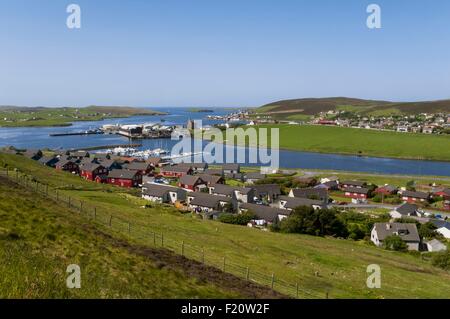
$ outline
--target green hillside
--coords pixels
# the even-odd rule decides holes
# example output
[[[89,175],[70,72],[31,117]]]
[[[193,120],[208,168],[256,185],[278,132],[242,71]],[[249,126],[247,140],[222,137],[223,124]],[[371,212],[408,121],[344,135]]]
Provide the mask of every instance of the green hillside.
[[[28,107],[6,106],[0,106],[0,127],[28,127],[51,126],[70,126],[71,122],[80,121],[96,121],[111,118],[120,118],[141,115],[161,115],[165,113],[143,108],[120,106],[90,106],[82,108],[68,107],[53,108],[45,107]]]
[[[395,102],[370,100],[342,97],[332,97],[328,98],[311,98],[284,100],[279,101],[268,104],[256,109],[255,112],[257,113],[270,115],[275,118],[297,119],[299,115],[309,116],[315,115],[321,112],[332,110],[345,110],[361,114],[376,115],[407,114],[432,113],[440,113],[438,112],[450,113],[450,100],[429,101],[417,102]]]
[[[450,273],[435,268],[428,262],[413,254],[390,252],[375,247],[363,241],[344,240],[303,235],[265,232],[255,229],[199,219],[189,214],[183,214],[169,206],[154,205],[150,208],[143,209],[144,201],[135,197],[129,192],[119,188],[82,181],[77,177],[50,169],[20,156],[0,154],[0,166],[7,165],[11,168],[16,168],[53,188],[58,188],[60,196],[70,196],[75,203],[82,200],[85,206],[96,206],[99,211],[104,211],[116,218],[120,218],[148,227],[159,234],[164,233],[165,242],[173,244],[174,251],[180,252],[179,244],[183,242],[188,246],[194,248],[189,255],[190,258],[201,258],[197,253],[204,250],[207,263],[213,262],[220,265],[225,257],[227,262],[226,271],[244,276],[246,267],[250,270],[250,277],[255,273],[274,274],[275,279],[294,284],[298,282],[300,289],[300,297],[307,297],[306,291],[322,298],[328,290],[331,298],[446,298],[450,289]],[[366,284],[367,275],[366,269],[369,264],[380,264],[382,271],[382,289],[367,289]],[[129,238],[139,244],[150,245],[149,240],[143,239],[131,232]],[[231,263],[238,266],[228,267]],[[280,288],[275,283],[275,290]]]
[[[0,298],[241,298],[266,297],[270,296],[269,289],[254,289],[242,281],[236,281],[198,263],[194,264],[181,257],[164,250],[151,250],[129,242],[117,235],[113,237],[104,230],[89,223],[75,212],[19,186],[0,175]],[[66,267],[72,263],[81,266],[81,289],[67,289],[66,284]]]

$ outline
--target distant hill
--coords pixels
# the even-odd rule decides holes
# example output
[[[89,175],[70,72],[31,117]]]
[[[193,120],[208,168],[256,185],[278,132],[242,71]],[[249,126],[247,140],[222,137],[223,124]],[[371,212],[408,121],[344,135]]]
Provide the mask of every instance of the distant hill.
[[[450,100],[427,101],[419,102],[397,102],[370,100],[342,97],[331,97],[327,98],[311,98],[284,100],[279,101],[268,104],[256,109],[256,113],[262,113],[270,115],[280,118],[292,118],[315,115],[321,112],[332,110],[345,110],[357,113],[371,115],[411,114],[428,113],[436,113],[443,112],[450,113]]]

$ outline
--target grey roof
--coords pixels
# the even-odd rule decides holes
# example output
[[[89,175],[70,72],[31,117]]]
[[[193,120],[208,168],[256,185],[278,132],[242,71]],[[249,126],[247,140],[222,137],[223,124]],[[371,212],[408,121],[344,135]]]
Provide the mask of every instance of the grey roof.
[[[171,192],[177,192],[181,191],[184,192],[186,191],[179,188],[164,185],[156,184],[145,184],[145,185],[142,190],[142,193],[145,195],[157,197],[161,197],[165,195],[166,193]]]
[[[251,190],[252,192],[252,188],[244,187],[237,187],[226,185],[218,184],[214,186],[213,194],[214,193],[215,193],[227,196],[232,196],[232,195],[235,191],[239,191],[242,194],[248,194]]]
[[[429,241],[428,240],[427,245],[430,245],[432,247],[433,251],[447,250],[447,246],[440,241],[436,239],[433,239]]]
[[[137,171],[133,171],[121,169],[114,169],[109,172],[108,177],[111,178],[129,179],[133,179],[138,172]]]
[[[272,223],[277,220],[279,214],[280,215],[289,216],[292,212],[288,210],[262,205],[253,204],[249,203],[244,203],[240,205],[241,208],[249,211],[253,213],[257,216],[258,219],[262,219],[266,221],[266,222],[270,222]]]
[[[429,194],[424,192],[414,191],[403,191],[402,194],[402,196],[416,198],[424,199],[428,199],[429,198]]]
[[[161,172],[175,172],[186,173],[190,171],[191,170],[190,166],[182,165],[172,165],[174,166],[169,166],[163,167],[161,168]]]
[[[227,178],[232,179],[242,180],[244,176],[244,174],[240,173],[226,173],[223,175]]]
[[[89,157],[89,153],[86,151],[72,151],[69,153],[71,156],[80,157]]]
[[[189,197],[194,197],[190,202],[191,205],[193,205],[211,208],[215,208],[218,206],[219,202],[226,202],[230,203],[231,202],[231,198],[221,196],[198,192],[193,192],[186,195]]]
[[[280,185],[276,184],[257,184],[259,185],[254,185],[251,187],[255,189],[257,194],[260,195],[264,194],[275,195],[279,195],[281,194],[281,190]]]
[[[207,163],[200,162],[202,163],[188,163],[188,165],[189,165],[193,168],[197,169],[201,168],[199,169],[205,169],[209,166],[208,165]]]
[[[115,164],[120,166],[121,165],[114,160],[110,159],[101,159],[103,160],[99,160],[99,163],[106,168],[109,168]]]
[[[81,165],[83,165],[91,163],[99,163],[97,159],[88,157],[85,157],[81,159],[80,164]]]
[[[361,194],[365,194],[367,195],[369,191],[369,189],[365,188],[349,187],[348,187],[344,189],[344,192],[347,192]]]
[[[74,165],[75,161],[71,159],[66,158],[64,159],[59,160],[56,164],[56,166],[61,167],[62,167],[69,163],[73,163]]]
[[[434,224],[437,228],[446,228],[450,230],[450,222],[448,222],[444,220],[437,219],[433,219],[429,221]]]
[[[418,206],[413,204],[407,203],[404,204],[399,207],[395,210],[402,215],[415,216],[417,215],[418,207]]]
[[[190,185],[194,185],[197,183],[204,183],[203,179],[198,176],[190,175],[183,175],[179,180],[179,181],[181,184]]]
[[[343,181],[339,184],[346,185],[358,186],[362,187],[366,185],[366,182],[361,181],[347,180],[348,181]]]
[[[222,167],[223,170],[239,170],[240,168],[240,164],[233,163],[229,163],[227,164],[223,164]]]
[[[99,168],[103,168],[103,166],[99,164],[95,163],[87,163],[89,164],[84,164],[81,168],[82,170],[87,171],[93,171]]]
[[[36,156],[41,156],[42,153],[41,150],[29,149],[28,149],[23,153],[23,157],[24,156],[28,158],[32,158]]]
[[[412,223],[374,223],[374,227],[380,241],[384,240],[387,237],[393,235],[399,235],[404,241],[409,242],[419,242],[420,240],[416,225]]]
[[[280,200],[286,201],[286,203],[284,207],[288,209],[294,209],[301,206],[314,206],[312,205],[324,207],[324,202],[320,200],[313,200],[306,198],[294,197],[282,196],[281,195]]]
[[[130,170],[140,170],[144,171],[150,168],[151,165],[149,163],[143,162],[130,162],[132,163],[125,164],[124,167]]]
[[[222,176],[213,175],[205,174],[200,174],[196,176],[198,176],[204,181],[209,184],[214,185],[218,183],[218,182],[222,180]]]
[[[45,156],[41,157],[38,161],[40,163],[46,165],[50,163],[55,163],[59,160],[56,157],[52,156]]]
[[[324,199],[328,198],[328,193],[326,189],[320,188],[304,188],[302,189],[292,189],[292,190],[294,197],[305,198],[309,198],[313,196],[315,196],[319,199],[325,200]]]

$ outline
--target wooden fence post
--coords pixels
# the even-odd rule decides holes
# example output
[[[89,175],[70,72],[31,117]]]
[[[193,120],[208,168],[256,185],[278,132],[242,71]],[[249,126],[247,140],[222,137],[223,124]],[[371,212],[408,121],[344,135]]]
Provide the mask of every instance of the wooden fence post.
[[[161,233],[161,239],[162,247],[164,247],[164,235],[165,234]]]
[[[181,255],[184,256],[184,241],[182,241],[181,246]]]
[[[299,296],[299,285],[297,281],[296,286],[296,297],[298,300]]]
[[[94,220],[96,220],[96,207],[94,207]]]
[[[205,251],[203,247],[202,249],[202,262],[204,265],[205,261]]]
[[[112,215],[110,215],[109,222],[109,227],[112,227]]]
[[[128,222],[128,232],[130,235],[131,231],[131,224],[132,223]]]
[[[249,275],[250,271],[249,273],[249,267],[247,267],[246,270],[246,280],[249,281]]]
[[[272,273],[271,280],[271,287],[272,291],[274,288],[274,284],[275,278],[274,273]]]
[[[80,201],[80,211],[82,214],[83,208],[83,201]]]
[[[68,200],[68,207],[71,207],[71,199],[69,195]]]
[[[223,257],[223,266],[222,271],[225,272],[226,261],[226,257]]]

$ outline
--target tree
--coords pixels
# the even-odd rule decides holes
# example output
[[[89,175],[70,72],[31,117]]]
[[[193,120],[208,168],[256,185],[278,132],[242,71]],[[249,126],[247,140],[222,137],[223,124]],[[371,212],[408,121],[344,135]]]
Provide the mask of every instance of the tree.
[[[314,208],[306,206],[302,206],[295,209],[289,217],[282,220],[280,224],[280,231],[288,233],[300,233],[318,236],[332,236],[347,237],[348,233],[346,227],[342,221],[338,219],[336,210],[328,209],[315,210]]]
[[[387,237],[386,237],[383,243],[384,248],[388,250],[401,251],[405,251],[407,250],[407,246],[405,242],[402,240],[400,236],[396,235],[392,235]]]
[[[219,220],[220,221],[224,223],[226,223],[238,225],[247,225],[251,220],[255,218],[254,214],[250,212],[245,212],[247,213],[239,214],[235,214],[225,213],[220,215]]]

